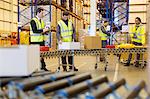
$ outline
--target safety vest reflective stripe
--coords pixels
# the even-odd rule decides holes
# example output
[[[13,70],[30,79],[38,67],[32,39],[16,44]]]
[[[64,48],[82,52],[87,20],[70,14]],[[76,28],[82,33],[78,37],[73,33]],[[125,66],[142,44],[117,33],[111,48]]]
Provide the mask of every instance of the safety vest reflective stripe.
[[[136,38],[138,39],[134,39],[137,40],[143,40],[140,38]]]
[[[29,36],[41,36],[41,34],[38,34],[34,33]]]
[[[143,34],[137,33],[135,34],[139,36],[145,35]],[[134,34],[136,33],[131,33],[129,33],[133,35]]]
[[[72,37],[72,35],[67,35],[69,36],[62,36],[65,38]]]
[[[72,30],[62,30],[62,32],[72,32]]]

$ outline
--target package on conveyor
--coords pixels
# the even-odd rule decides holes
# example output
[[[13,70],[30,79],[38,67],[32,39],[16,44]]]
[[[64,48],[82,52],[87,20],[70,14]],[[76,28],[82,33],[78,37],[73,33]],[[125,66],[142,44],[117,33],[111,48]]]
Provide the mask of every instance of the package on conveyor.
[[[119,44],[121,45],[116,45],[116,48],[134,48],[136,46],[132,44]]]
[[[81,49],[84,49],[84,43],[85,37],[89,35],[87,30],[85,29],[80,29],[79,32],[78,39],[81,45]]]
[[[84,37],[85,41],[84,39],[84,45],[85,49],[98,49],[102,48],[101,44],[102,46],[101,41],[101,37],[99,36],[88,36]]]

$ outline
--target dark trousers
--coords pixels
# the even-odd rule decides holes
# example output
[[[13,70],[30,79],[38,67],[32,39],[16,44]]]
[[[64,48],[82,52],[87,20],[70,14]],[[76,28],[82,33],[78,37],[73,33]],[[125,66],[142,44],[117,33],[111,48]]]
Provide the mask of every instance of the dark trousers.
[[[41,64],[41,69],[45,69],[46,68],[46,64],[43,57],[42,56],[40,60]],[[30,42],[30,44],[37,44],[41,46],[45,46],[45,42],[44,41],[42,42]]]
[[[106,48],[107,44],[107,40],[102,40],[102,46],[101,44],[102,48]],[[104,53],[102,54],[100,54],[100,61],[104,61]]]
[[[107,40],[102,40],[102,48],[106,48],[107,44]]]
[[[136,59],[136,63],[139,63],[140,58],[140,54],[138,53],[137,52]],[[132,53],[130,53],[128,59],[127,63],[130,64],[132,57]],[[133,42],[134,45],[138,46],[142,46],[142,43]]]
[[[67,65],[66,57],[67,56],[63,56],[61,57],[62,63],[62,65],[65,70]],[[68,56],[68,63],[71,69],[73,66],[72,67],[73,64],[73,56]]]
[[[45,46],[45,42],[44,41],[42,42],[30,42],[30,44],[37,44],[41,46]]]

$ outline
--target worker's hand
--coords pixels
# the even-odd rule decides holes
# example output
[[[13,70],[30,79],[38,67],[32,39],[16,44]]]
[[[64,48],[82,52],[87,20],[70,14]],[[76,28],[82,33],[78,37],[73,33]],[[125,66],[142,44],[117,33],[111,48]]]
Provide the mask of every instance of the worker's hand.
[[[135,33],[133,33],[133,38],[136,39],[137,37]]]
[[[111,36],[110,32],[109,34],[108,32],[107,36]]]
[[[130,37],[128,37],[128,41],[127,41],[130,45],[132,42],[132,38]]]
[[[62,44],[62,41],[60,39],[59,44]]]
[[[76,42],[78,40],[74,39],[73,38],[73,42]]]
[[[43,33],[45,33],[49,31],[51,29],[47,28],[44,28],[43,31]]]
[[[99,36],[99,33],[96,33],[96,36]]]

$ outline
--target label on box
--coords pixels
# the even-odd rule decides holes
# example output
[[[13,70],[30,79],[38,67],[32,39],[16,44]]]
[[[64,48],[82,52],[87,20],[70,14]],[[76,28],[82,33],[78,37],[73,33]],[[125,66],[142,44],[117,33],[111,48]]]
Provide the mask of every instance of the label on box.
[[[62,44],[59,44],[58,47],[59,50],[67,50],[76,49],[80,49],[80,42],[62,42]]]

